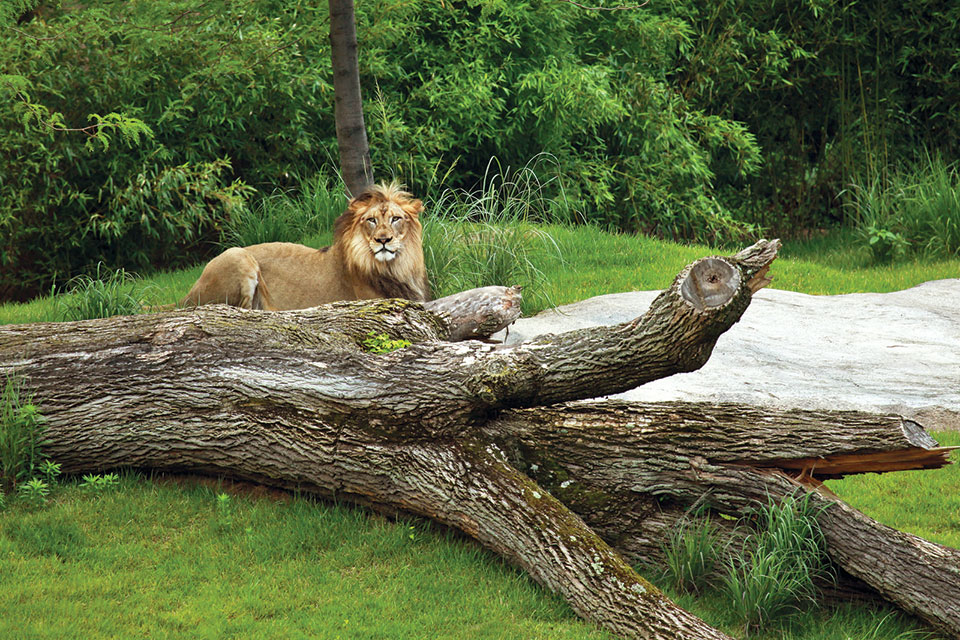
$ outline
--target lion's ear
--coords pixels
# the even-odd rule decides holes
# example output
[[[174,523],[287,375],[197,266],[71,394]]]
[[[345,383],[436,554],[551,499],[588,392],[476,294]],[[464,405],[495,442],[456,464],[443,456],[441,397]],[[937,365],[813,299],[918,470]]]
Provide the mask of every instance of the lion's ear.
[[[374,196],[371,190],[366,190],[350,200],[348,204],[348,209],[355,211],[362,206],[368,205]]]
[[[402,205],[403,209],[410,215],[415,217],[422,212],[423,208],[423,202],[419,199],[412,199]]]

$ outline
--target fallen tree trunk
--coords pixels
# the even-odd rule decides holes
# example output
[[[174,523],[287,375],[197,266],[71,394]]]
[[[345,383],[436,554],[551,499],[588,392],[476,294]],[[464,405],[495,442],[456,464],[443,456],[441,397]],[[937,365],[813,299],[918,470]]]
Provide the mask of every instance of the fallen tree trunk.
[[[625,525],[573,499],[568,500],[598,531],[569,509],[563,490],[530,471],[548,441],[565,453],[555,464],[584,467],[583,486],[596,481],[596,493],[653,507],[663,495],[681,503],[710,489],[720,509],[740,509],[761,497],[762,482],[751,480],[740,487],[730,478],[772,477],[791,483],[771,469],[789,468],[786,462],[862,452],[863,441],[844,449],[825,434],[811,447],[802,439],[726,429],[739,452],[761,451],[768,468],[749,458],[715,460],[704,437],[672,438],[650,445],[625,437],[623,429],[583,431],[584,448],[552,438],[567,426],[536,433],[532,426],[545,405],[615,393],[672,373],[693,370],[705,363],[718,337],[741,317],[754,291],[763,286],[779,243],[762,242],[731,258],[706,258],[685,269],[642,317],[622,325],[547,336],[513,346],[439,342],[450,337],[473,335],[489,329],[488,314],[508,319],[515,312],[516,292],[501,292],[478,306],[439,300],[432,313],[418,303],[395,301],[340,303],[297,312],[254,312],[216,306],[163,314],[74,323],[0,327],[0,371],[22,373],[49,421],[50,453],[69,473],[128,467],[222,474],[349,500],[381,509],[418,513],[464,530],[563,596],[579,614],[623,636],[650,638],[715,638],[726,637],[673,605],[635,572],[596,532],[630,552],[623,540],[642,523],[642,508]],[[370,333],[405,338],[417,343],[387,355],[366,354],[361,345]],[[602,459],[590,463],[591,451],[614,453],[631,464],[602,472]],[[678,419],[688,434],[710,431],[680,420],[676,409],[661,420]],[[928,445],[920,429],[911,431],[912,447]],[[722,417],[707,415],[703,424],[718,425]]]
[[[915,422],[898,416],[846,411],[779,411],[746,406],[666,403],[583,402],[507,411],[485,425],[485,438],[502,446],[511,461],[583,518],[586,523],[633,562],[654,564],[662,560],[661,547],[669,532],[686,514],[686,507],[698,501],[719,512],[739,515],[770,499],[790,496],[802,489],[813,489],[823,510],[818,518],[831,559],[851,578],[839,586],[848,594],[873,592],[953,636],[960,636],[960,552],[881,525],[820,489],[819,479],[868,472],[939,468],[949,463],[950,447],[941,447]]]

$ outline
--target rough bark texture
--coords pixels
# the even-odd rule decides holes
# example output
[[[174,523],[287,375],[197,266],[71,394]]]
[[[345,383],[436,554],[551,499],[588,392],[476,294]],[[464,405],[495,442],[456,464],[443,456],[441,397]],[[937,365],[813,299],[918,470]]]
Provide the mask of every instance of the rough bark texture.
[[[363,117],[354,8],[354,0],[329,0],[331,55],[333,73],[336,129],[341,165],[342,178],[351,196],[357,196],[373,183],[373,172]]]
[[[433,314],[421,304],[397,300],[339,303],[297,312],[255,312],[214,305],[170,313],[74,323],[0,327],[0,370],[23,373],[49,421],[50,453],[69,472],[131,467],[222,474],[344,499],[386,510],[418,513],[464,530],[565,597],[577,613],[623,636],[649,638],[718,638],[726,637],[676,607],[634,572],[601,536],[636,559],[642,559],[662,499],[683,506],[708,493],[713,507],[734,513],[799,487],[781,468],[810,472],[816,459],[831,457],[831,473],[849,473],[843,460],[868,453],[897,459],[896,451],[922,452],[910,464],[941,465],[945,456],[919,427],[890,418],[829,414],[762,414],[735,407],[634,406],[591,404],[540,406],[617,392],[665,375],[695,369],[706,361],[718,336],[741,317],[779,245],[763,242],[731,258],[708,258],[686,268],[641,318],[622,325],[552,336],[512,346],[439,342],[465,327],[488,326],[485,314],[459,300],[435,305]],[[932,560],[939,576],[924,585],[939,589],[955,552],[894,540],[902,562],[918,569]],[[854,541],[831,539],[832,555],[868,583],[874,569],[859,556]],[[371,331],[412,340],[417,344],[386,355],[367,354],[358,346]],[[902,603],[945,629],[959,629],[952,606],[915,604],[912,595]],[[480,305],[502,321],[513,314],[513,294],[503,289]],[[823,519],[825,530],[842,528],[852,516],[832,507]],[[867,545],[890,537],[857,513]],[[894,601],[902,583],[887,574],[876,588]]]
[[[702,500],[721,513],[740,514],[772,497],[781,498],[806,489],[814,489],[818,500],[827,507],[819,517],[830,557],[842,569],[840,591],[848,595],[876,593],[952,636],[960,636],[960,552],[881,525],[819,488],[819,479],[872,471],[936,468],[948,464],[951,448],[940,447],[917,423],[903,418],[848,411],[777,411],[737,405],[708,405],[681,403],[584,402],[507,411],[484,426],[485,438],[502,446],[511,461],[583,518],[590,527],[635,563],[657,563],[661,557],[661,545],[688,505]]]

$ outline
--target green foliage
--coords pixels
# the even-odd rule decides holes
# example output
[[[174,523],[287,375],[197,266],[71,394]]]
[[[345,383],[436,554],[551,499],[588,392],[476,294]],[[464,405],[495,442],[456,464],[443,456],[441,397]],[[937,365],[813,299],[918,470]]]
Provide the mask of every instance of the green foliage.
[[[742,242],[765,225],[783,233],[840,220],[838,193],[858,175],[876,175],[892,162],[912,161],[922,143],[952,159],[960,153],[960,91],[953,77],[960,57],[960,9],[934,3],[865,5],[848,0],[699,3],[683,0],[622,11],[588,11],[565,2],[487,0],[415,3],[389,0],[356,7],[365,113],[376,171],[401,177],[418,195],[433,198],[437,180],[457,190],[481,191],[489,157],[515,167],[548,152],[564,185],[563,203],[571,220],[716,244]],[[289,214],[265,202],[261,227],[246,206],[257,194],[289,189],[336,158],[326,5],[302,2],[212,0],[198,7],[183,0],[48,6],[17,0],[0,11],[0,24],[20,23],[0,35],[0,298],[26,297],[98,264],[139,270],[187,263],[206,256],[219,240],[294,236],[308,221],[275,222]],[[954,218],[930,212],[940,237],[957,235]],[[908,235],[881,224],[874,235],[882,248],[884,231],[900,235],[920,250]]]
[[[0,297],[22,296],[46,289],[53,280],[63,281],[101,261],[109,266],[141,269],[192,262],[206,253],[253,192],[248,184],[281,186],[291,172],[314,165],[333,136],[332,116],[321,105],[330,104],[329,65],[309,62],[328,57],[323,17],[299,4],[260,2],[238,6],[221,0],[205,4],[201,12],[190,2],[168,0],[125,4],[67,5],[43,8],[43,17],[0,32],[0,92],[0,223]]]
[[[696,514],[686,519],[671,533],[663,547],[665,562],[665,572],[673,587],[680,591],[699,593],[712,584],[717,566],[722,558],[724,551],[717,528],[708,515]]]
[[[49,484],[39,478],[31,478],[31,479],[18,485],[17,488],[18,497],[26,503],[34,508],[38,508],[46,504],[47,498],[50,492],[50,488]]]
[[[817,509],[812,505],[809,494],[802,499],[786,498],[778,504],[772,502],[760,508],[756,521],[757,533],[747,538],[743,553],[732,558],[723,579],[723,589],[732,610],[743,622],[747,629],[765,626],[787,613],[795,610],[802,601],[813,602],[817,589],[815,580],[828,577],[825,544],[816,519]]]
[[[44,459],[40,465],[38,470],[39,474],[45,478],[48,484],[55,484],[61,473],[61,465],[48,459]]]
[[[960,151],[960,86],[952,79],[960,59],[960,8],[926,0],[908,5],[885,0],[867,5],[850,0],[811,0],[806,2],[737,0],[717,3],[680,2],[653,8],[684,20],[694,34],[682,47],[674,77],[678,88],[696,108],[744,123],[764,151],[764,171],[741,181],[723,153],[716,156],[717,187],[730,207],[746,218],[783,231],[820,226],[843,219],[837,194],[858,175],[873,175],[893,161],[912,160],[923,144],[956,158]]]
[[[392,339],[386,334],[377,334],[372,331],[363,339],[361,345],[365,351],[376,354],[384,354],[410,346],[411,342],[404,339]]]
[[[41,468],[44,458],[41,448],[44,443],[45,425],[38,408],[32,401],[32,396],[24,396],[22,377],[15,375],[5,375],[3,390],[0,396],[0,487],[7,489],[13,488],[20,482],[28,480],[34,472]]]
[[[285,191],[261,199],[254,208],[239,209],[230,219],[229,226],[221,243],[223,247],[246,246],[267,242],[301,242],[306,235],[332,230],[335,219],[346,209],[346,199],[342,189],[338,189],[336,183],[320,175],[310,180],[301,182],[296,191]]]
[[[102,264],[98,264],[95,277],[84,274],[74,277],[67,285],[67,290],[57,298],[57,320],[62,321],[70,321],[109,317],[117,315],[133,315],[142,312],[150,301],[152,287],[136,276],[121,269],[101,274]]]
[[[868,182],[852,184],[847,194],[851,220],[857,230],[858,237],[870,250],[875,261],[882,263],[902,258],[911,254],[930,259],[941,259],[960,256],[960,174],[957,163],[948,164],[938,155],[932,156],[928,154],[924,162],[876,175]]]
[[[698,111],[670,85],[668,77],[678,47],[692,36],[685,22],[646,11],[590,12],[566,3],[519,2],[396,3],[390,10],[358,8],[362,75],[378,79],[364,95],[376,97],[368,106],[367,120],[376,165],[395,168],[415,190],[442,159],[455,166],[451,176],[453,186],[471,189],[484,173],[488,157],[498,157],[506,165],[518,166],[543,151],[552,154],[565,181],[567,203],[581,218],[626,229],[652,231],[672,237],[722,239],[741,238],[748,229],[734,221],[712,196],[711,154],[725,149],[740,162],[739,171],[748,175],[759,167],[759,149],[742,125]]]
[[[96,494],[102,493],[119,485],[119,476],[115,473],[108,473],[106,474],[86,474],[82,476],[81,481],[79,485],[81,489]]]

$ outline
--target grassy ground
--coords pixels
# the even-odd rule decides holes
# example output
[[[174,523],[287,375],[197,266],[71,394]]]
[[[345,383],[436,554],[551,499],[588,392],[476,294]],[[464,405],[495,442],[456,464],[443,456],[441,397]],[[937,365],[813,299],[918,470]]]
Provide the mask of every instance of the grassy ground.
[[[565,304],[608,293],[665,288],[685,265],[705,255],[729,253],[705,246],[683,245],[643,237],[609,233],[590,227],[543,226],[556,243],[556,250],[542,251],[539,267],[544,273],[545,294],[529,312],[535,312],[551,304]],[[864,292],[888,292],[908,288],[930,280],[960,277],[960,259],[931,262],[901,262],[888,265],[870,265],[867,250],[855,247],[848,233],[806,242],[785,243],[780,258],[774,263],[772,288],[822,295]],[[198,266],[189,269],[152,275],[146,280],[151,286],[155,304],[172,304],[183,296],[199,275],[202,267]],[[54,320],[56,304],[52,298],[45,297],[26,304],[0,304],[0,324]],[[306,238],[305,243],[316,248],[330,243],[330,234],[318,234]]]
[[[960,465],[954,464],[943,469],[932,471],[909,471],[885,474],[864,474],[826,482],[827,486],[847,502],[874,518],[890,526],[960,550]],[[938,432],[933,435],[942,446],[960,446],[960,432]],[[954,452],[951,459],[955,462],[960,461],[960,452]]]
[[[226,506],[217,503],[218,490],[189,480],[174,484],[127,475],[119,487],[95,496],[76,486],[62,488],[47,507],[37,510],[13,505],[0,515],[0,638],[48,638],[490,638],[597,639],[610,637],[579,621],[563,602],[478,548],[424,523],[389,522],[358,509],[320,504],[279,494],[263,497],[232,495]]]
[[[74,486],[59,490],[48,507],[35,511],[13,502],[0,515],[0,638],[127,638],[317,637],[334,638],[597,638],[608,637],[576,619],[567,606],[471,543],[424,523],[391,523],[354,509],[315,504],[299,499],[237,495],[218,507],[215,490],[189,482],[176,484],[127,476],[119,489],[99,497]],[[547,297],[557,305],[617,291],[664,288],[687,262],[718,251],[580,228],[548,227],[559,250],[542,261]],[[884,523],[954,547],[960,546],[960,473],[954,467],[943,470],[853,477],[829,485],[842,497]],[[786,245],[774,268],[774,287],[815,294],[898,290],[930,280],[960,276],[960,260],[873,267],[840,236]],[[918,637],[919,625],[894,613],[845,609],[801,613],[779,627],[750,638],[891,640]],[[149,277],[155,304],[175,303],[199,275],[200,268]],[[734,636],[743,636],[722,601],[672,594],[686,607]],[[0,305],[0,323],[54,320],[57,305],[49,297],[24,305]],[[960,444],[958,434],[937,434],[945,444]],[[329,235],[307,239],[312,246],[327,244]]]

